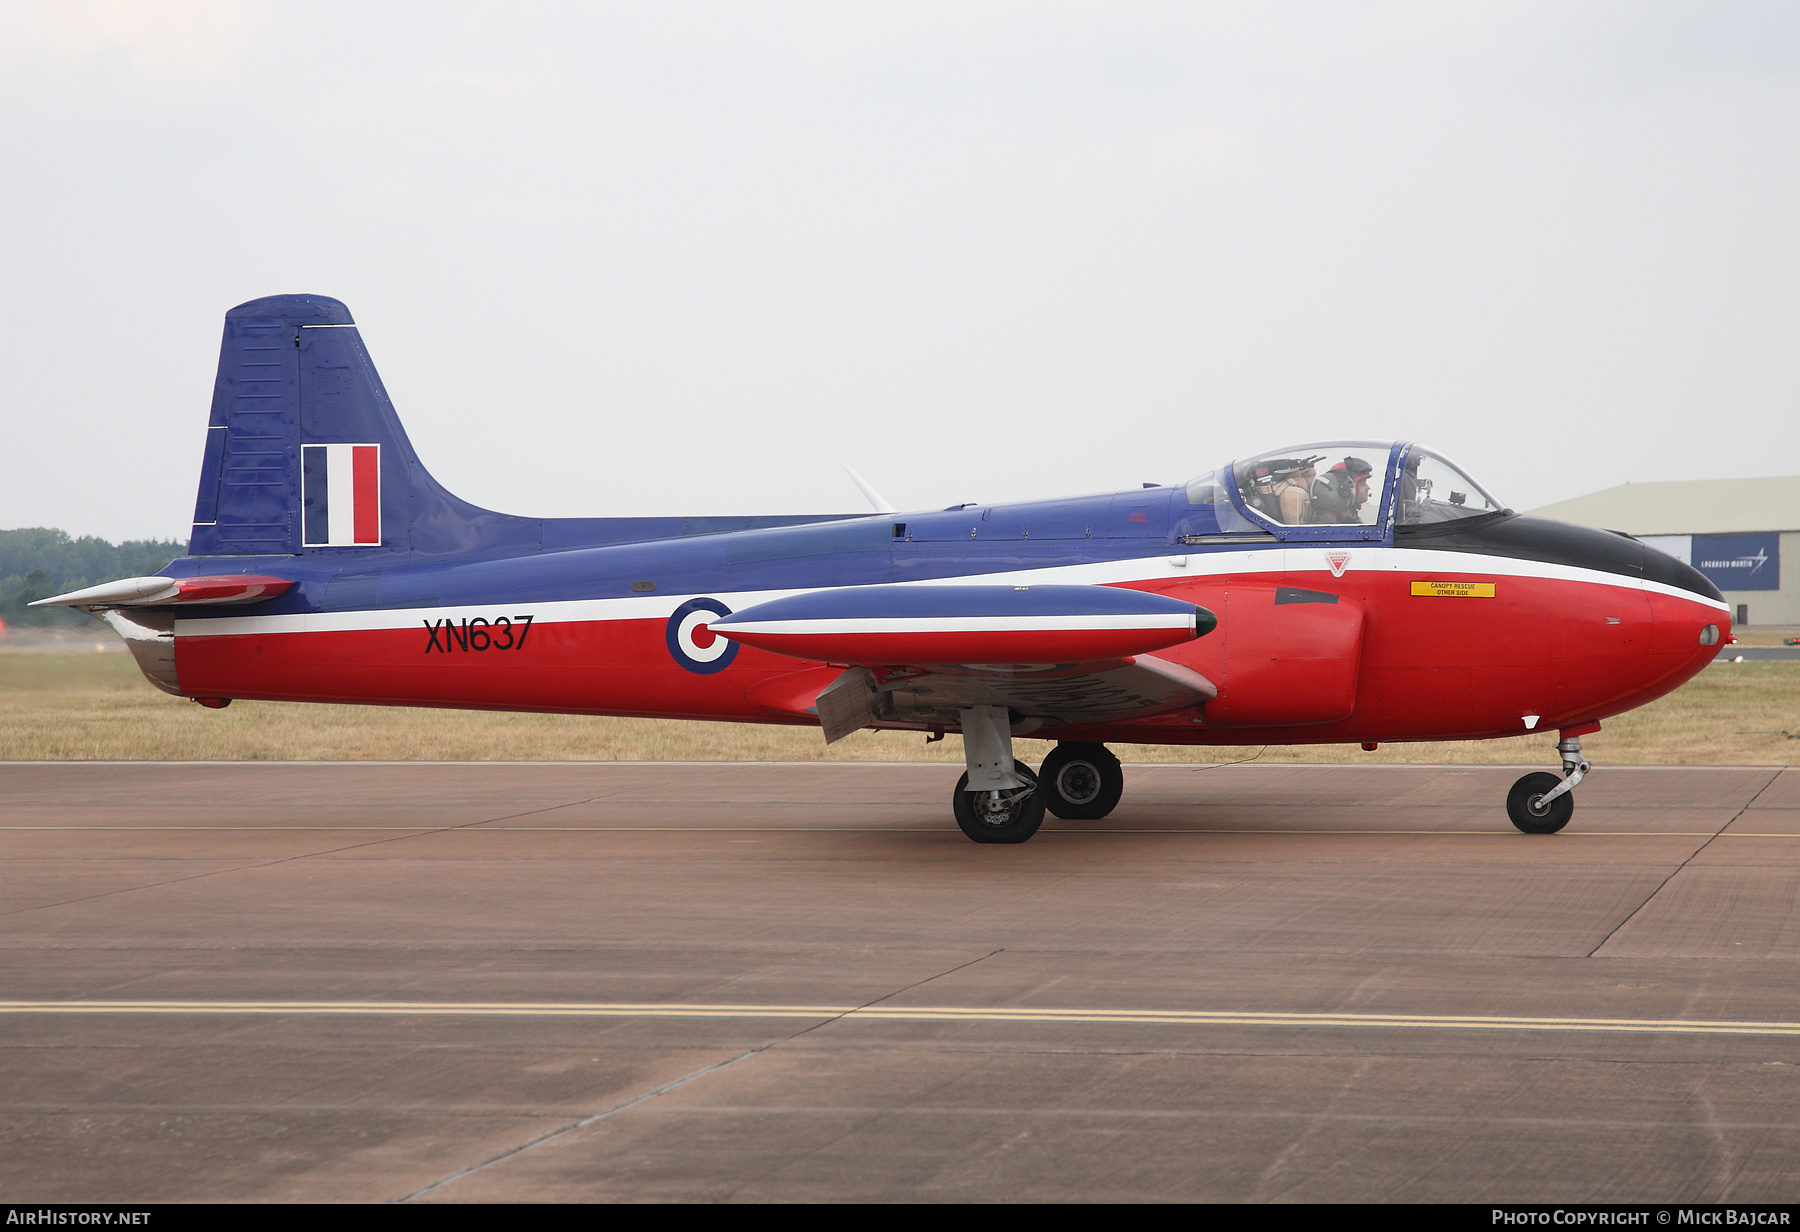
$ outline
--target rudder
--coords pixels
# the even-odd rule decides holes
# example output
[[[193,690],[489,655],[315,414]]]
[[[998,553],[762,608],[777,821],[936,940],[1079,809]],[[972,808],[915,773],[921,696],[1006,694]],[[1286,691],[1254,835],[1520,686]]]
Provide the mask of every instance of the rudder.
[[[227,312],[188,554],[241,556],[302,553],[441,552],[465,550],[496,534],[510,539],[516,519],[477,508],[449,494],[425,471],[410,444],[345,304],[318,295],[280,295],[247,302]]]

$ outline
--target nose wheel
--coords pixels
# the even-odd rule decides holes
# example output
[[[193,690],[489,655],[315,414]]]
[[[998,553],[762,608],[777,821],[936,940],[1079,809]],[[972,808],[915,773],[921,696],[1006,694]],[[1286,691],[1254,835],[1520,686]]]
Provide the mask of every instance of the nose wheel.
[[[1522,776],[1511,788],[1507,801],[1508,814],[1515,827],[1524,833],[1545,834],[1560,831],[1570,820],[1574,807],[1573,790],[1593,767],[1582,755],[1579,737],[1567,737],[1559,741],[1558,750],[1561,755],[1565,777],[1559,778],[1550,772],[1535,772]]]
[[[1567,793],[1546,799],[1564,781],[1551,772],[1533,772],[1518,779],[1509,792],[1507,800],[1508,814],[1515,827],[1524,833],[1545,834],[1561,830],[1571,818],[1574,805],[1573,796]]]
[[[1120,801],[1123,785],[1122,769],[1118,759],[1103,744],[1062,741],[1044,760],[1039,771],[1040,789],[1048,811],[1060,818],[1075,820],[1096,820],[1108,816]]]

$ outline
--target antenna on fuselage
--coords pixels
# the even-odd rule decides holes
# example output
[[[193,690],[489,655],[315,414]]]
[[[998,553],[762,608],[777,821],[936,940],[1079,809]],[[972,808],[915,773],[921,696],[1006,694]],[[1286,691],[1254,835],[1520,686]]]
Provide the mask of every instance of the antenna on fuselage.
[[[882,513],[898,512],[897,508],[878,493],[856,470],[847,464],[843,464],[844,469],[876,511]]]

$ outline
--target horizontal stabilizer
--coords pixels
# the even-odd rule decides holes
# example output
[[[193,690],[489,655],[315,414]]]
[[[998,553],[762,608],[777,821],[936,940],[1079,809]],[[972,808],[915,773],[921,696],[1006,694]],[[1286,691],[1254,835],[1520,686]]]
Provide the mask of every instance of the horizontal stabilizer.
[[[1115,587],[1056,585],[1034,586],[877,585],[810,592],[756,605],[709,623],[710,631],[741,643],[803,659],[860,665],[1068,664],[1121,659],[1186,642],[1211,631],[1217,620],[1210,611],[1166,596]]]
[[[252,603],[277,596],[295,585],[292,580],[259,575],[239,574],[189,578],[145,577],[122,579],[35,601],[30,606],[66,606],[84,608],[148,607],[195,604],[216,605]]]

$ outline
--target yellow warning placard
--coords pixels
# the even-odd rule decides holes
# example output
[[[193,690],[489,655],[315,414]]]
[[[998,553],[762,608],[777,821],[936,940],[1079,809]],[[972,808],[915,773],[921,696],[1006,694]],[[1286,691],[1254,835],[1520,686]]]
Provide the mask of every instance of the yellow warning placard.
[[[1481,582],[1434,580],[1412,580],[1410,593],[1414,596],[1435,597],[1495,597],[1496,590],[1494,582]]]

